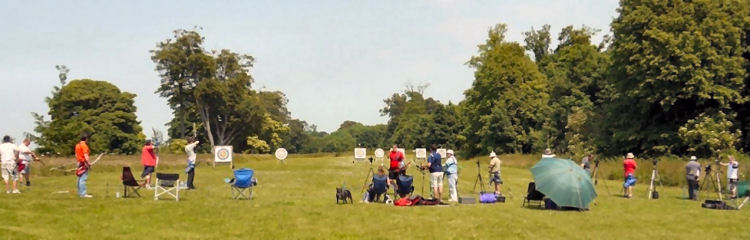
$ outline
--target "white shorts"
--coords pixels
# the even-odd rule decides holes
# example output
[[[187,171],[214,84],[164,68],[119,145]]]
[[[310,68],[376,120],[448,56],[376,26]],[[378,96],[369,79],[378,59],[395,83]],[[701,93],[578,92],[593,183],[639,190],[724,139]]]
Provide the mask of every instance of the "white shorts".
[[[431,186],[435,187],[442,188],[443,184],[443,172],[432,172],[434,173],[430,173],[430,178]]]
[[[7,182],[11,179],[14,181],[17,181],[18,177],[16,165],[12,163],[10,164],[2,164],[1,168],[3,180]]]

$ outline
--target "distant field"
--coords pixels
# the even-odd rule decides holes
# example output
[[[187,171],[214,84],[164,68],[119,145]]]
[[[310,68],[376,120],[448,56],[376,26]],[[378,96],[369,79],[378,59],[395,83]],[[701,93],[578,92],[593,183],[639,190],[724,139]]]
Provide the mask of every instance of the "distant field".
[[[232,176],[228,165],[212,167],[203,163],[196,169],[196,191],[181,191],[181,202],[153,200],[153,191],[142,189],[140,199],[117,199],[114,194],[122,189],[119,179],[122,164],[130,164],[137,176],[142,169],[138,156],[107,156],[91,170],[88,186],[94,199],[80,199],[75,196],[75,176],[47,170],[65,164],[71,168],[73,160],[64,158],[46,159],[47,166],[35,163],[31,187],[21,187],[21,195],[0,194],[0,235],[4,239],[229,239],[351,239],[364,238],[387,239],[405,238],[426,239],[485,239],[496,238],[541,239],[690,239],[750,239],[750,228],[746,225],[750,217],[750,207],[737,211],[723,211],[702,209],[699,202],[684,200],[687,191],[678,187],[660,189],[661,200],[646,200],[647,179],[640,178],[632,200],[619,197],[621,181],[599,182],[597,203],[588,212],[538,210],[521,207],[526,185],[533,178],[526,165],[532,164],[537,156],[501,156],[509,166],[503,169],[504,190],[509,199],[505,204],[401,207],[379,204],[364,204],[358,202],[362,196],[360,189],[370,164],[362,162],[353,163],[350,156],[316,155],[291,155],[286,166],[279,164],[269,155],[236,155],[236,166],[255,168],[260,184],[256,189],[255,198],[249,201],[231,200],[229,188],[222,179]],[[474,160],[461,162],[459,192],[465,195],[470,194],[476,177],[476,166]],[[184,155],[164,155],[158,172],[179,172],[184,181]],[[344,182],[351,189],[357,202],[353,205],[336,205],[334,193]],[[412,170],[417,195],[421,193],[421,173]],[[482,158],[482,170],[486,168],[486,159]],[[642,167],[641,171],[650,171],[650,165]],[[200,155],[200,159],[209,159],[208,155]],[[71,193],[53,193],[66,190]]]

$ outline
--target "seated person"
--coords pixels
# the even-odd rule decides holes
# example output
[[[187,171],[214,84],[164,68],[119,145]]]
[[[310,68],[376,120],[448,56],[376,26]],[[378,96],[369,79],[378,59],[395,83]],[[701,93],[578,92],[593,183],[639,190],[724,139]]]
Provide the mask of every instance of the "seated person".
[[[400,175],[396,180],[398,188],[396,191],[399,196],[403,198],[404,197],[409,195],[413,192],[414,188],[412,184],[413,184],[413,178],[412,176],[404,175]]]
[[[378,168],[378,172],[373,176],[372,181],[367,191],[367,196],[365,200],[367,202],[373,202],[378,200],[381,196],[385,194],[388,188],[387,181],[387,177],[384,169],[382,166]],[[384,201],[388,198],[386,194]]]

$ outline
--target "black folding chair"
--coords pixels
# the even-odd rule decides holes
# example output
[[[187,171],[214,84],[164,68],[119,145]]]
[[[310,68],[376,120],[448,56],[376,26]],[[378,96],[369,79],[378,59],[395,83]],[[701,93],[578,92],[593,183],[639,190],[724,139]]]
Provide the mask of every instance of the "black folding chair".
[[[156,185],[154,189],[154,200],[158,200],[160,195],[167,195],[173,197],[177,201],[179,201],[179,184],[180,186],[179,174],[160,173],[156,173],[157,180]]]
[[[136,195],[136,196],[141,197],[141,196],[138,191],[143,185],[144,184],[135,179],[129,166],[124,166],[123,169],[121,178],[124,189],[124,193],[123,196],[124,198],[131,197],[129,190]]]
[[[396,193],[401,197],[407,196],[411,194],[414,190],[413,181],[413,177],[408,175],[400,175],[396,180],[398,188],[397,187]]]
[[[523,202],[522,206],[526,206],[531,204],[532,200],[538,202],[538,207],[542,207],[544,203],[544,199],[545,195],[542,193],[536,190],[535,186],[535,182],[529,182],[527,190],[527,194],[524,198],[524,202]]]

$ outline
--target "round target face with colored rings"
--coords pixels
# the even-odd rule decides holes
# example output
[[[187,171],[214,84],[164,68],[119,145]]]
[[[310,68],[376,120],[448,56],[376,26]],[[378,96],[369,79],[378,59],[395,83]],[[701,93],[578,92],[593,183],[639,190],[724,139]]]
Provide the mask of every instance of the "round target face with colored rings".
[[[275,151],[275,157],[279,160],[283,160],[287,158],[288,153],[286,149],[284,148],[280,148]]]
[[[379,148],[375,150],[375,156],[378,158],[383,158],[384,156],[384,150],[380,148]]]
[[[229,159],[230,155],[229,149],[223,148],[219,149],[218,148],[217,155],[218,159],[224,161]]]
[[[366,148],[355,148],[354,151],[354,158],[357,159],[365,159],[366,157]]]

